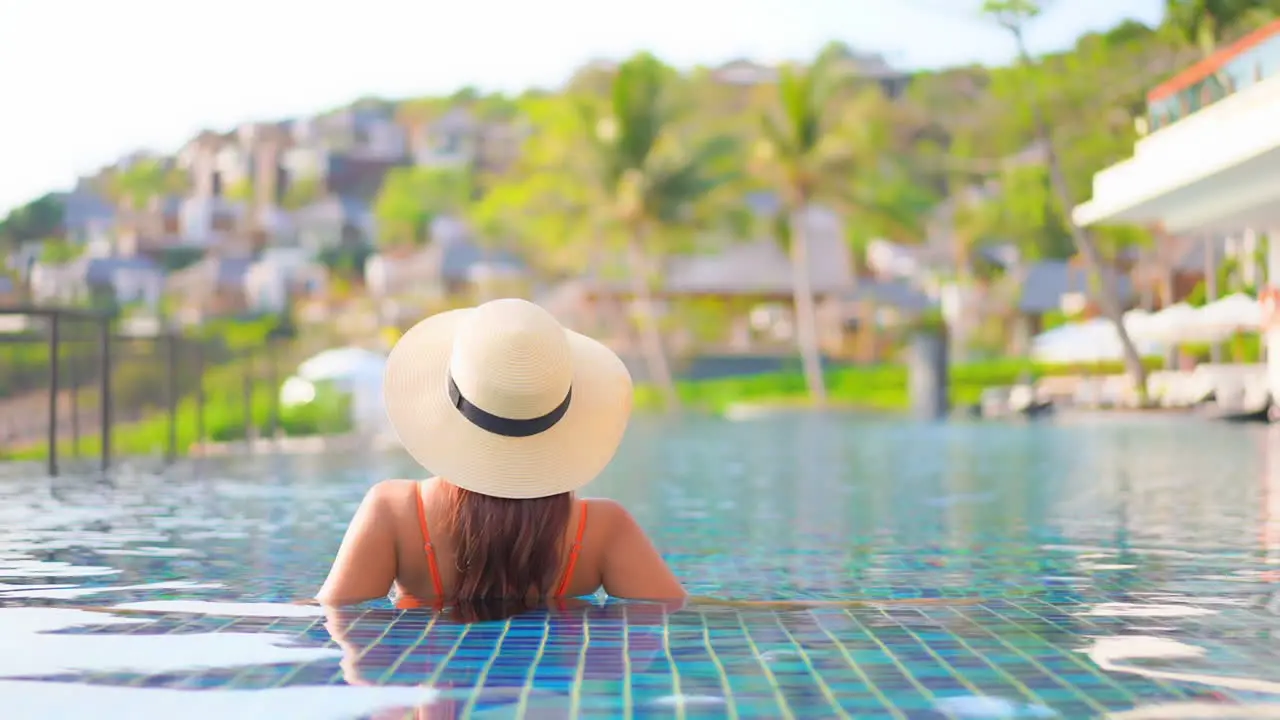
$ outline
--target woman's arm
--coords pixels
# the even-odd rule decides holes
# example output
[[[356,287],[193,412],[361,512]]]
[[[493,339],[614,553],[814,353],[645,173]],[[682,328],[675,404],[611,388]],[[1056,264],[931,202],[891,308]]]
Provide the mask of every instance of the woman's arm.
[[[350,523],[326,580],[315,598],[324,605],[339,605],[352,604],[387,596],[397,572],[396,549],[393,516],[388,507],[389,495],[394,486],[386,481],[370,488]]]
[[[602,569],[604,590],[610,595],[618,598],[644,600],[676,600],[685,598],[687,594],[644,531],[626,509],[618,503],[610,502],[604,506],[608,508],[610,530],[605,547]]]

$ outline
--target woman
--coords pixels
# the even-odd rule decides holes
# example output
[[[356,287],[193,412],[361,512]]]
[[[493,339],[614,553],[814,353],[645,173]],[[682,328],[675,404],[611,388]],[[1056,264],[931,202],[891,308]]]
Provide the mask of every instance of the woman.
[[[389,480],[372,487],[357,510],[317,599],[325,605],[345,605],[386,596],[394,584],[399,607],[508,603],[517,611],[549,599],[582,596],[602,589],[615,597],[658,600],[683,599],[685,592],[639,525],[622,506],[610,500],[580,499],[574,494],[603,471],[621,441],[631,409],[632,381],[622,361],[603,344],[565,329],[541,307],[516,298],[430,316],[408,331],[391,352],[383,381],[389,421],[411,457],[438,476],[427,481]]]

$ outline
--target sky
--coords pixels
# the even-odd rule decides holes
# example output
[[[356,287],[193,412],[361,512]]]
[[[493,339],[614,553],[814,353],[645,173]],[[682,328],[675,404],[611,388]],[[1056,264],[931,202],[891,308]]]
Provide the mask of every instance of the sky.
[[[641,4],[587,0],[453,0],[361,0],[343,3],[287,0],[0,0],[0,215],[48,191],[68,189],[77,178],[141,148],[170,153],[203,128],[226,130],[243,121],[277,119],[327,110],[365,95],[392,98],[448,93],[465,86],[508,91],[560,85],[577,67],[594,58],[617,59],[644,48],[677,66],[713,64],[740,57],[766,61],[809,58],[829,40],[842,40],[857,51],[883,53],[891,64],[909,70],[975,62],[997,64],[1011,59],[1013,46],[1007,35],[980,17],[981,0],[647,0]],[[1151,23],[1158,21],[1163,0],[1059,0],[1029,28],[1028,40],[1034,53],[1064,48],[1085,32],[1105,29],[1128,17]]]

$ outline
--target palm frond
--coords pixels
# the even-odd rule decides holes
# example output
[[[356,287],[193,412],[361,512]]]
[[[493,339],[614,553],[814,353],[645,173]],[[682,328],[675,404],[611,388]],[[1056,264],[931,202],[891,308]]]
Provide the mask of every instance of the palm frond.
[[[798,149],[791,136],[774,115],[766,113],[761,115],[761,129],[764,136],[764,141],[769,144],[776,159],[780,161],[785,161],[795,157],[799,154]]]
[[[815,176],[822,172],[816,167],[825,161],[818,157],[826,138],[825,113],[836,88],[830,69],[830,57],[822,56],[806,69],[786,65],[780,70],[777,85],[778,103],[774,111],[764,113],[761,118],[763,138],[770,150],[770,164],[781,177],[774,179],[782,184],[783,190],[797,203],[812,193]]]
[[[827,61],[820,59],[810,67],[790,73],[790,81],[783,91],[784,111],[793,129],[793,134],[801,147],[807,151],[815,147],[823,135],[825,115],[834,94],[835,86]]]
[[[665,67],[653,55],[642,53],[623,63],[619,68],[612,90],[611,101],[616,134],[614,146],[624,170],[642,168],[656,145],[667,119],[664,101]]]
[[[778,244],[788,256],[790,255],[792,240],[792,227],[791,218],[785,210],[780,210],[771,217],[771,224],[772,234]]]
[[[602,136],[600,129],[602,118],[596,105],[586,100],[580,100],[575,107],[577,117],[580,124],[580,132],[591,152],[589,163],[607,192],[611,192],[615,189],[624,170],[621,159],[616,151],[614,142]]]
[[[716,136],[700,144],[677,160],[658,164],[648,173],[646,192],[646,204],[652,216],[662,222],[671,224],[689,221],[693,205],[718,188],[729,184],[736,178],[737,170],[732,160],[737,153],[738,142],[726,136]]]
[[[833,193],[829,200],[837,211],[853,222],[865,223],[880,233],[898,238],[914,238],[922,234],[924,222],[933,203],[931,198],[919,193],[914,196],[902,194],[891,182],[881,183],[874,182],[861,185],[847,185],[840,191]]]

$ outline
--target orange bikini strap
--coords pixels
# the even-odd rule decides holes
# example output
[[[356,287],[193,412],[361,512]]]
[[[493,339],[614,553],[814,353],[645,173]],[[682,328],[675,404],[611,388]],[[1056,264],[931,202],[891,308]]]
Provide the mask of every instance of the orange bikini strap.
[[[437,600],[443,600],[443,587],[440,575],[436,556],[428,528],[426,516],[425,501],[421,484],[420,482],[417,487],[418,513],[419,524],[424,544],[424,548],[430,571],[433,587]]]
[[[582,500],[580,518],[574,542],[571,547],[569,560],[559,587],[556,593],[556,597],[564,597],[571,579],[578,560],[584,535],[587,518],[588,501]]]

